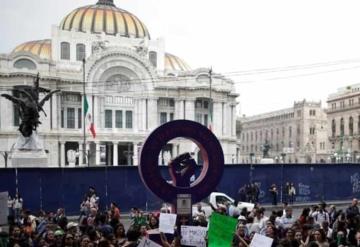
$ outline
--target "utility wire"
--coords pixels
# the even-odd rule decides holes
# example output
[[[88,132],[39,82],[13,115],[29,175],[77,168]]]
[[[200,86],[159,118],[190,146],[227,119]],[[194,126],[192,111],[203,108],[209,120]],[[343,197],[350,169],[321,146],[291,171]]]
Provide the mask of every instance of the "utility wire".
[[[306,65],[298,65],[274,68],[260,69],[217,73],[212,76],[216,78],[218,76],[223,77],[227,76],[236,77],[248,75],[255,75],[302,70],[306,70],[325,67],[342,65],[356,63],[360,63],[360,59],[352,59],[350,60],[342,60],[331,62],[321,63],[317,63]],[[140,78],[118,81],[95,81],[87,82],[88,85],[92,84],[96,87],[106,86],[106,90],[112,90],[108,87],[114,86],[118,86],[122,87],[127,85],[140,85],[144,86],[148,84],[153,85],[164,83],[164,86],[168,87],[170,83],[174,83],[178,88],[178,83],[184,83],[189,82],[193,83],[194,76],[181,76],[179,77],[172,77],[150,78]],[[231,78],[225,78],[230,80],[234,84],[241,84],[256,83],[266,81],[270,81],[316,75],[329,73],[348,70],[352,70],[360,68],[360,64],[359,66],[354,66],[347,68],[334,69],[316,72],[275,77],[258,80],[232,81]],[[82,88],[84,82],[80,81],[75,82],[60,84],[60,86],[64,85],[73,89]],[[13,86],[0,86],[0,89],[13,89]],[[138,92],[138,90],[128,90],[124,92]],[[200,82],[202,86],[207,87],[207,83]],[[216,79],[212,84],[217,85],[221,84],[216,82]],[[115,88],[114,91],[118,91],[120,89]],[[145,91],[150,91],[152,90],[141,89]],[[209,74],[204,72],[204,75]]]

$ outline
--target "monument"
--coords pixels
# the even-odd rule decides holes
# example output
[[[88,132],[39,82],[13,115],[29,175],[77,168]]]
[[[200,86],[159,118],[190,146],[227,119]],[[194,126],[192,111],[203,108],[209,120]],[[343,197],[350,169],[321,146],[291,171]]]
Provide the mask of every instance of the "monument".
[[[19,128],[20,134],[15,143],[10,151],[9,158],[11,161],[10,167],[44,167],[48,165],[47,156],[42,144],[39,139],[37,132],[37,128],[41,123],[39,119],[41,111],[47,116],[43,108],[45,102],[49,100],[53,94],[58,92],[61,90],[55,90],[51,91],[48,89],[40,87],[39,84],[40,78],[38,74],[34,81],[34,86],[24,85],[15,86],[13,90],[14,95],[4,94],[0,95],[13,102],[18,110],[21,122]],[[45,95],[40,101],[40,93],[44,93]]]
[[[186,120],[175,120],[164,124],[153,131],[147,138],[142,147],[139,168],[139,172],[143,182],[149,190],[153,192],[156,196],[165,201],[172,204],[172,208],[177,213],[179,221],[183,223],[190,223],[191,219],[193,203],[198,202],[210,195],[216,188],[221,179],[224,168],[224,156],[222,148],[217,138],[209,129],[197,122]],[[162,176],[158,164],[158,160],[159,154],[164,146],[170,141],[179,137],[185,138],[194,142],[199,148],[203,161],[202,169],[199,176],[192,182],[191,178],[195,173],[197,165],[195,161],[189,153],[183,153],[168,163],[169,172],[172,182],[168,183]]]
[[[263,157],[260,161],[261,164],[272,164],[274,163],[274,159],[272,158],[270,158],[269,153],[270,148],[271,150],[271,146],[268,142],[268,140],[265,140],[265,144],[262,145]]]

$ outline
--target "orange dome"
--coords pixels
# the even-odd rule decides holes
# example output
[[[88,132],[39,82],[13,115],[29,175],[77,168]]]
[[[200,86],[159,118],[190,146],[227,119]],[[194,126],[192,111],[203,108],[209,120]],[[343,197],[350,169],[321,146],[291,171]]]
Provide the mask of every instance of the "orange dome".
[[[182,71],[187,71],[191,70],[190,66],[188,64],[178,57],[174,55],[167,53],[165,53],[165,70]]]
[[[12,53],[21,52],[29,52],[43,59],[46,59],[51,60],[51,41],[50,39],[46,39],[44,40],[39,40],[26,42],[17,46],[12,52]]]
[[[74,30],[81,32],[101,33],[105,33],[109,35],[115,35],[119,34],[124,37],[141,38],[145,38],[150,39],[150,35],[145,25],[134,15],[126,11],[115,6],[112,0],[100,0],[96,3],[98,4],[81,7],[74,10],[63,19],[60,24],[60,29],[69,31]]]

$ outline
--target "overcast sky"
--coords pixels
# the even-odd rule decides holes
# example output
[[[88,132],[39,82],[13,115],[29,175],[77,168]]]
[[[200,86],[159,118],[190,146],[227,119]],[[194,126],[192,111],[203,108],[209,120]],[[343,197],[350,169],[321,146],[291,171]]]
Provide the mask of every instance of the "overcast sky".
[[[184,59],[192,68],[212,66],[215,72],[222,73],[232,78],[236,84],[237,91],[240,95],[239,114],[252,115],[293,106],[293,102],[304,99],[323,101],[323,107],[329,94],[336,92],[337,88],[360,82],[360,37],[359,33],[360,19],[359,10],[360,4],[359,0],[246,0],[115,0],[116,5],[136,15],[146,24],[152,38],[163,37],[166,43],[166,50]],[[0,19],[0,53],[8,53],[18,44],[30,40],[50,38],[52,24],[58,25],[64,16],[77,7],[94,3],[98,0],[1,0]]]

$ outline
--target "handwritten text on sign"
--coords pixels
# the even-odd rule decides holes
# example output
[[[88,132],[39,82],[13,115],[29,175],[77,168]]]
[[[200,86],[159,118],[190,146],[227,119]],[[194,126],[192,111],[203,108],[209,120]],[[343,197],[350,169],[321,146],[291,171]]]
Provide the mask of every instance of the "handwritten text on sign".
[[[193,246],[198,247],[205,247],[206,245],[205,239],[207,231],[207,228],[205,227],[189,226],[183,226],[185,225],[181,226],[181,237],[182,235],[181,241],[181,245]]]

